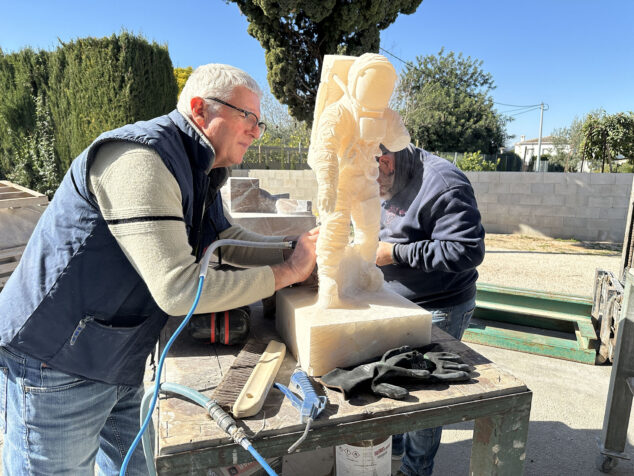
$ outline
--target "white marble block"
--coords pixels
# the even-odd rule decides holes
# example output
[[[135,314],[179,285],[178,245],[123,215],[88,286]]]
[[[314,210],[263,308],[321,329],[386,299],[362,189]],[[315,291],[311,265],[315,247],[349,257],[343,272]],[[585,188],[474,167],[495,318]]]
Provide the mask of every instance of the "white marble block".
[[[355,297],[355,303],[344,308],[322,309],[317,306],[317,293],[314,288],[306,287],[284,288],[277,292],[276,305],[276,326],[278,332],[303,369],[311,376],[320,376],[337,367],[348,367],[375,357],[379,358],[387,350],[404,345],[418,347],[431,343],[431,313],[423,309],[397,294],[383,288],[377,292],[368,292],[360,291]]]

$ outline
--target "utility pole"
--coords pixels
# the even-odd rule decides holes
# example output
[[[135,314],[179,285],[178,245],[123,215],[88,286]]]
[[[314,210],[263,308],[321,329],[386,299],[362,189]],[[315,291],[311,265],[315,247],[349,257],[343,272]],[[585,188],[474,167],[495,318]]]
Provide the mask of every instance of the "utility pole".
[[[540,105],[540,118],[539,133],[538,144],[537,159],[535,167],[535,171],[539,171],[541,163],[541,154],[542,134],[543,116],[544,108],[544,104],[543,101]]]

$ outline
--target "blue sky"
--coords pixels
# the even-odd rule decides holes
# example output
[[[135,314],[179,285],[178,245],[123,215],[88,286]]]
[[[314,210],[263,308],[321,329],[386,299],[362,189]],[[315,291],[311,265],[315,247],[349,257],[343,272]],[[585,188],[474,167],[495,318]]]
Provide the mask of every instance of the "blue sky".
[[[495,102],[516,105],[548,104],[549,110],[544,113],[543,135],[548,135],[555,128],[568,126],[576,116],[582,117],[591,110],[603,108],[609,113],[634,110],[634,0],[424,0],[413,15],[402,15],[381,36],[381,47],[405,61],[414,61],[416,57],[437,53],[442,47],[483,61],[483,69],[492,74],[497,87],[492,94]],[[0,23],[0,47],[6,53],[28,46],[37,49],[54,49],[60,40],[65,41],[88,36],[100,37],[127,30],[168,46],[174,67],[196,66],[211,62],[229,63],[248,71],[263,87],[267,87],[264,51],[258,42],[246,33],[248,23],[235,4],[225,4],[223,0],[140,1],[2,0]],[[532,139],[539,134],[539,109],[516,116],[506,129],[518,139],[522,134]],[[404,64],[387,54],[399,72]],[[497,110],[504,111],[514,108],[499,105]]]

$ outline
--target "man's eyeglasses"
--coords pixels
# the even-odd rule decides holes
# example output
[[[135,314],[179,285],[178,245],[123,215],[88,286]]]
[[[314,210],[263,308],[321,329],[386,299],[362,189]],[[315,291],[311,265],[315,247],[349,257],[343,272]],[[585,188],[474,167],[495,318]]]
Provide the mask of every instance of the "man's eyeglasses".
[[[206,97],[205,99],[214,101],[228,107],[238,111],[243,114],[243,117],[252,128],[257,127],[259,131],[258,137],[262,136],[266,130],[266,124],[260,120],[254,113],[241,108],[235,106],[220,99],[213,97]]]

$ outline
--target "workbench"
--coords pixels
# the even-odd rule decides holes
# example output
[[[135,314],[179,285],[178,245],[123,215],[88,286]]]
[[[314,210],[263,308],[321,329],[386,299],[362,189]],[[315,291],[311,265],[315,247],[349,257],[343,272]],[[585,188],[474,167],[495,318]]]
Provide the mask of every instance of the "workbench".
[[[328,406],[313,424],[305,441],[299,446],[298,452],[381,437],[413,430],[471,420],[475,420],[470,469],[471,475],[521,475],[524,464],[532,394],[525,384],[464,344],[433,326],[432,341],[439,344],[444,351],[457,353],[475,369],[471,381],[450,384],[409,385],[410,395],[406,400],[399,401],[367,394],[346,401],[339,392],[315,385],[317,392],[328,397]],[[176,397],[161,396],[156,415],[155,460],[158,474],[207,474],[207,470],[253,460],[251,455],[230,440],[208,416],[202,407]],[[210,396],[241,346],[221,346],[193,341],[184,331],[175,342],[166,359],[162,380],[187,386]],[[303,434],[304,426],[299,423],[298,412],[278,390],[271,389],[261,412],[253,417],[239,421],[259,453],[266,458],[285,455],[288,448]],[[274,335],[274,321],[262,317],[261,306],[254,309],[252,331],[260,338],[267,339]],[[288,352],[275,381],[288,385],[291,373],[297,364]],[[167,341],[181,320],[173,317],[161,334],[160,347]]]

